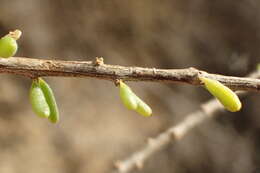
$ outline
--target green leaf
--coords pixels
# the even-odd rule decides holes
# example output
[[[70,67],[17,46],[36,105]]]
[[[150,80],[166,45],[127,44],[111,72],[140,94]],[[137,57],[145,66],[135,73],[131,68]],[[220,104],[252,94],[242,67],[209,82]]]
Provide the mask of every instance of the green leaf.
[[[230,111],[233,112],[239,111],[241,109],[242,105],[238,97],[235,92],[234,92],[230,89],[221,83],[216,80],[211,79],[203,77],[200,77],[200,79],[204,84],[207,90],[220,101],[225,108]]]
[[[128,86],[121,81],[120,82],[119,86],[120,88],[120,97],[122,101],[125,106],[126,107],[131,110],[135,110],[137,107],[137,105],[136,96]]]
[[[49,105],[48,105],[43,92],[39,85],[38,81],[37,80],[33,80],[30,90],[29,96],[33,111],[40,117],[44,117],[45,118],[49,117],[50,113]]]
[[[50,110],[50,116],[47,118],[53,123],[57,123],[59,120],[59,113],[55,98],[52,90],[49,86],[43,79],[39,78],[38,81],[39,79],[39,84],[43,92],[47,103],[48,103]]]
[[[119,86],[120,88],[120,97],[122,101],[127,108],[131,110],[134,110],[140,114],[147,117],[147,116],[151,116],[152,112],[152,109],[144,102],[137,96],[136,95],[126,84],[121,81],[120,82]]]
[[[147,117],[152,115],[152,109],[144,102],[138,97],[137,98],[138,102],[138,106],[136,110],[138,113],[142,115]]]
[[[8,35],[6,36],[1,38],[0,41],[0,57],[4,58],[8,58],[14,56],[17,51],[18,47],[16,40]]]

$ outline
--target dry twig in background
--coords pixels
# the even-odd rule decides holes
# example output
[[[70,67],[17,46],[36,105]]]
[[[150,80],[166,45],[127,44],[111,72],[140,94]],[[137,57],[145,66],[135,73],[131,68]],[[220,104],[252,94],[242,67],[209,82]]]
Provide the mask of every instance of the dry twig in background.
[[[142,149],[123,161],[118,161],[114,164],[118,170],[117,172],[122,173],[126,173],[131,171],[136,168],[140,169],[142,168],[145,161],[153,154],[161,150],[165,147],[172,142],[177,141],[181,139],[191,130],[207,119],[212,117],[216,114],[215,113],[221,110],[224,110],[224,108],[216,99],[212,99],[207,102],[203,104],[202,103],[201,109],[197,110],[197,111],[187,115],[185,119],[177,125],[170,128],[157,136],[156,138],[148,140],[148,144]],[[260,72],[256,72],[249,75],[249,77],[254,78],[259,78],[260,76]],[[244,96],[248,93],[246,92],[238,92],[238,95],[243,96]]]
[[[141,81],[164,82],[179,82],[194,85],[202,85],[198,77],[205,77],[217,80],[230,88],[234,90],[259,91],[260,89],[260,80],[256,79],[239,77],[226,76],[214,74],[210,74],[204,71],[201,71],[194,68],[180,69],[158,69],[152,68],[132,67],[128,67],[113,65],[104,64],[102,58],[98,58],[94,61],[69,61],[51,60],[37,59],[17,57],[7,58],[9,59],[0,58],[0,73],[10,73],[20,75],[31,78],[46,76],[69,77],[91,77],[95,78],[115,81],[117,79],[121,79],[125,81]]]

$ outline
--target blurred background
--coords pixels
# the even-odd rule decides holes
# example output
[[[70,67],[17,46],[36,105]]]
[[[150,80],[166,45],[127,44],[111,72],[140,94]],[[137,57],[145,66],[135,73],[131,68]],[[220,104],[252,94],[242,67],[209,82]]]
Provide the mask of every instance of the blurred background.
[[[11,30],[18,29],[23,31],[17,56],[69,60],[92,60],[96,57],[104,57],[105,63],[129,66],[137,66],[161,68],[180,68],[193,67],[213,73],[218,73],[227,75],[244,76],[255,70],[257,64],[260,60],[260,1],[256,0],[224,1],[191,0],[131,1],[113,0],[109,1],[89,0],[0,0],[0,35],[3,36]],[[108,173],[112,171],[114,161],[125,158],[135,151],[143,147],[147,138],[156,136],[171,126],[179,123],[187,114],[199,109],[200,105],[212,97],[203,88],[186,85],[142,82],[134,82],[128,83],[135,92],[153,108],[154,116],[150,118],[145,118],[132,111],[127,110],[120,101],[117,89],[112,82],[88,78],[45,78],[53,89],[59,106],[61,119],[57,125],[53,125],[46,120],[38,117],[33,113],[28,98],[28,94],[31,83],[29,79],[23,77],[5,74],[0,74],[0,173],[7,173]],[[243,100],[243,109],[237,113],[222,112],[214,119],[208,121],[193,130],[185,138],[152,157],[145,165],[141,173],[198,173],[202,172],[219,173],[239,173],[260,172],[260,114],[259,104],[260,94],[252,92],[249,97]]]

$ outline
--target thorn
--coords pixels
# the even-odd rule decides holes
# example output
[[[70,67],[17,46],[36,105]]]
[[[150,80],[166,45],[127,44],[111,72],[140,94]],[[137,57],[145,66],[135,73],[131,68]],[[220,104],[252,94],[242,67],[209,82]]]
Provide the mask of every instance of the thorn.
[[[103,57],[96,57],[95,61],[94,62],[95,67],[96,66],[100,66],[104,64],[104,60]]]

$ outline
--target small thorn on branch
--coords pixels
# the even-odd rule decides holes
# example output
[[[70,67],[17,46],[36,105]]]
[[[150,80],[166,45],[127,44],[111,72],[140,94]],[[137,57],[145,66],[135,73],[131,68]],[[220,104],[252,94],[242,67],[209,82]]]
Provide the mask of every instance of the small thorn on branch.
[[[95,67],[96,66],[100,66],[104,64],[104,60],[103,57],[96,57],[95,61],[94,62]]]

